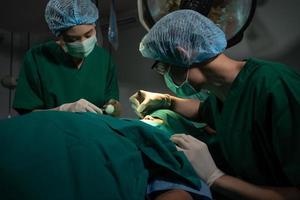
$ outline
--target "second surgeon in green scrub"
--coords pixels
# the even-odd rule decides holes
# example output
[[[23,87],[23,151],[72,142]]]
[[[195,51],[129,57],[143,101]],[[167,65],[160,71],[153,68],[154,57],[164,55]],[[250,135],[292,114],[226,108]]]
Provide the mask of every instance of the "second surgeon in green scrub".
[[[136,111],[142,116],[156,109],[170,109],[188,118],[205,122],[215,131],[210,135],[201,138],[196,135],[191,136],[188,130],[182,134],[173,135],[171,139],[177,145],[177,149],[185,154],[198,174],[211,188],[218,199],[253,199],[257,200],[276,199],[300,199],[300,147],[300,75],[283,64],[251,58],[241,61],[227,57],[223,52],[226,46],[226,39],[224,33],[210,20],[197,12],[189,10],[181,10],[172,12],[158,21],[143,39],[140,46],[140,50],[144,57],[150,58],[164,62],[166,67],[158,71],[163,74],[168,87],[175,90],[175,94],[190,91],[198,92],[202,89],[210,90],[211,94],[203,103],[196,100],[179,98],[166,94],[153,93],[145,91],[139,91],[130,98]]]
[[[45,17],[49,27],[53,34],[58,37],[58,41],[51,41],[34,47],[28,51],[25,57],[23,65],[20,73],[13,106],[20,114],[38,110],[54,110],[74,112],[87,112],[102,113],[101,108],[109,102],[111,103],[118,104],[119,93],[117,80],[116,67],[109,54],[102,48],[97,45],[95,24],[98,18],[98,8],[89,0],[50,0],[47,5],[45,12]]]

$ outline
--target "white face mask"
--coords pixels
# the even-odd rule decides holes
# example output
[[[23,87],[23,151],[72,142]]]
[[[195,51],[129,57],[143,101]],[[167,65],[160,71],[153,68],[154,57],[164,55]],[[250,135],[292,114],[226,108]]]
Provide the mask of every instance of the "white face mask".
[[[79,42],[65,43],[65,46],[63,47],[65,51],[65,52],[74,57],[79,58],[86,58],[93,50],[97,41],[97,39],[95,35],[87,39],[82,42]]]

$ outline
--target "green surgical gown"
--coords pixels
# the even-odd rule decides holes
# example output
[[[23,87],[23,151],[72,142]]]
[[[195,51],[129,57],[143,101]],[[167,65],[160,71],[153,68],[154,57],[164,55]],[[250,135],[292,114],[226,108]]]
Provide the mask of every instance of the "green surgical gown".
[[[95,199],[112,200],[141,200],[145,198],[148,180],[155,179],[155,177],[165,177],[185,183],[192,187],[200,185],[200,181],[183,153],[177,151],[175,146],[169,139],[163,131],[136,120],[122,120],[107,116],[90,113],[78,113],[47,111],[42,111],[0,121],[0,199],[25,200],[71,200],[76,199],[91,200]]]
[[[109,54],[104,49],[99,47],[96,45],[91,54],[85,59],[80,69],[73,67],[72,60],[55,41],[51,41],[44,44],[39,45],[29,50],[25,56],[22,68],[20,72],[13,105],[16,110],[23,110],[30,111],[36,109],[48,109],[56,107],[66,103],[71,103],[83,98],[100,107],[107,103],[109,99],[114,99],[118,100],[119,96],[116,68]]]
[[[280,186],[300,186],[300,75],[286,66],[281,64],[254,59],[248,59],[245,66],[234,81],[227,97],[224,102],[219,101],[215,96],[210,96],[203,104],[200,110],[200,115],[205,122],[217,131],[216,136],[211,137],[212,141],[207,141],[220,149],[212,154],[218,166],[228,174],[259,185]]]
[[[153,112],[149,114],[151,116],[155,118],[161,119],[164,123],[155,125],[154,126],[166,132],[170,138],[173,134],[181,133],[184,133],[192,135],[196,137],[203,135],[204,136],[206,136],[202,134],[203,130],[204,124],[197,123],[195,124],[181,115],[171,110],[165,109],[161,109]]]

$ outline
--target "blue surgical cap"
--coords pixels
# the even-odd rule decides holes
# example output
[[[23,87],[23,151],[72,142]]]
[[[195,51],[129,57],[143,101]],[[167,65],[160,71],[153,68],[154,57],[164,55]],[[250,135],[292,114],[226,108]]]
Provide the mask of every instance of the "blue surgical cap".
[[[140,51],[144,57],[153,59],[179,66],[188,68],[194,63],[200,63],[216,56],[224,51],[227,45],[227,41],[224,32],[208,18],[195,11],[189,10],[177,10],[161,18],[145,36],[140,43]]]
[[[88,24],[92,24],[96,22],[98,18],[98,10],[94,3],[89,0],[50,0],[46,7],[45,14],[45,18],[49,28],[54,35],[58,36],[64,31],[72,27],[77,25]]]

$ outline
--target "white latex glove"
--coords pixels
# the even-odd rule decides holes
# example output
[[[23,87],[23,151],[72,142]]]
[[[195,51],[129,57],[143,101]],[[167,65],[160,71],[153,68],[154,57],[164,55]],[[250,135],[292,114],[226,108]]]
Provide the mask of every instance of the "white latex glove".
[[[171,100],[170,95],[166,94],[147,92],[149,91],[140,90],[133,95],[129,98],[129,99],[135,112],[137,113],[139,117],[143,117],[149,113],[150,112],[155,110],[164,108],[166,109],[170,107],[171,105]]]
[[[179,151],[183,151],[186,156],[190,162],[196,172],[200,178],[201,178],[210,186],[220,177],[224,175],[225,175],[222,171],[218,169],[210,153],[206,144],[189,135],[183,134],[176,134],[171,137],[171,139],[177,146],[177,150]]]
[[[81,99],[77,101],[72,103],[68,103],[64,104],[59,107],[59,111],[77,112],[90,112],[98,114],[103,114],[102,110],[93,104],[88,101],[84,99]]]

